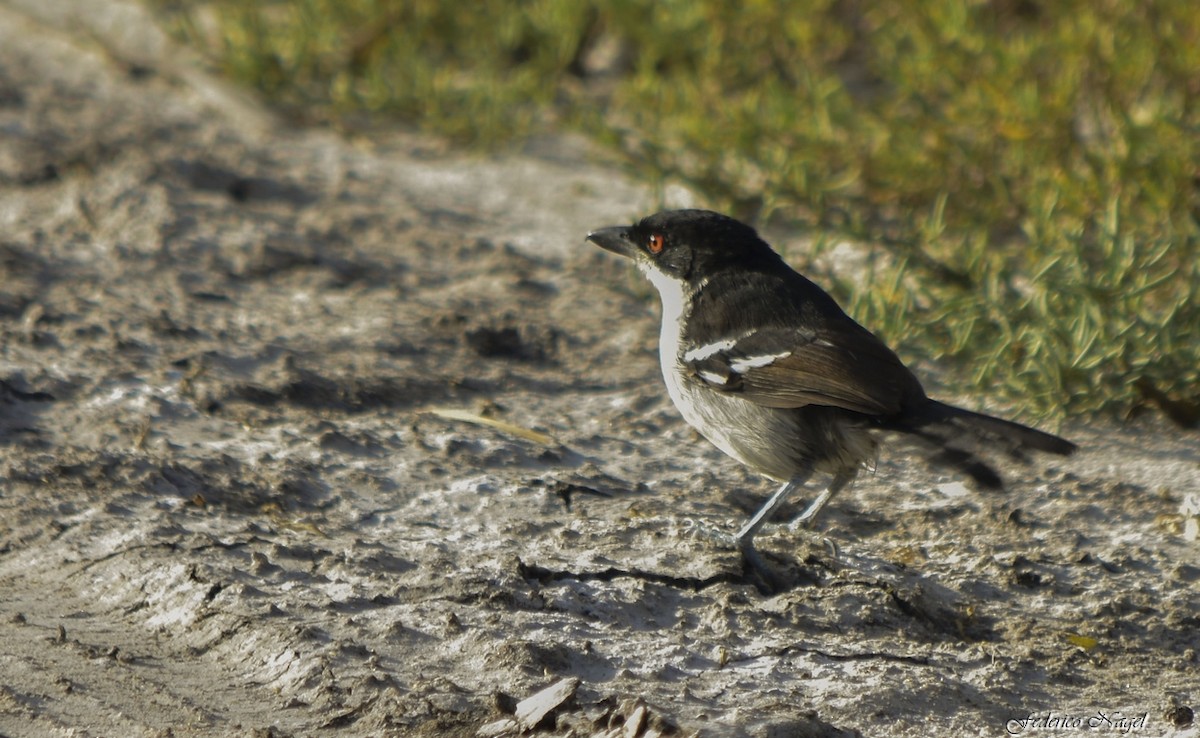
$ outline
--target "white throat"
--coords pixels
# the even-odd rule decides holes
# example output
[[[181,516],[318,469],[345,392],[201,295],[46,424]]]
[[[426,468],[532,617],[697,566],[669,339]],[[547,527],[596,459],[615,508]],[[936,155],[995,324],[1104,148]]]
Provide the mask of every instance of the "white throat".
[[[643,272],[659,292],[662,306],[662,315],[660,341],[660,358],[665,378],[669,387],[672,383],[673,366],[680,354],[680,345],[683,322],[692,291],[683,281],[675,279],[652,267],[641,267]]]

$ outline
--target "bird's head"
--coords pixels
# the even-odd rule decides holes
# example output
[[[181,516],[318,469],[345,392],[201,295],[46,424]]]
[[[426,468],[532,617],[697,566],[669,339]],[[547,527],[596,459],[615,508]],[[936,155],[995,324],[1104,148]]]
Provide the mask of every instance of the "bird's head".
[[[695,287],[724,270],[731,269],[753,270],[778,264],[780,259],[751,227],[732,218],[712,211],[688,209],[658,212],[631,225],[605,228],[588,233],[587,239],[607,250],[631,258],[655,283],[663,276]]]

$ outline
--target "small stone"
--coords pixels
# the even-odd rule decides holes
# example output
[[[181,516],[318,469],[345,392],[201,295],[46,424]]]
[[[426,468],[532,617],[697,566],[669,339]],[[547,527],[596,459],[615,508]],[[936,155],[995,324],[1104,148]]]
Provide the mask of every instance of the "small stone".
[[[544,718],[554,710],[569,700],[573,698],[580,683],[578,678],[565,678],[517,704],[515,712],[516,718],[523,730],[529,730],[541,723]]]

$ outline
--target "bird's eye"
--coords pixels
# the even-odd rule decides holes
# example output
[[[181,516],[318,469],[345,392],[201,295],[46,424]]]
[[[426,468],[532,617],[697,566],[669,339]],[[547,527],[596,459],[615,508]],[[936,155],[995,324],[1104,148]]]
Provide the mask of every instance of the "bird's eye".
[[[664,247],[665,241],[664,237],[660,234],[652,234],[648,240],[648,250],[653,254],[661,253]]]

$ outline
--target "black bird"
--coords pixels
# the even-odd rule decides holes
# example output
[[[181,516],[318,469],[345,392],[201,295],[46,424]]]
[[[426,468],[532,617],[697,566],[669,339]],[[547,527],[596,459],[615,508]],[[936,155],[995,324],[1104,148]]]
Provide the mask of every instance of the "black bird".
[[[1027,449],[1068,456],[1077,446],[1061,438],[1016,423],[944,404],[927,396],[919,380],[882,341],[848,316],[825,291],[789,267],[751,227],[719,213],[699,209],[658,212],[631,226],[606,228],[589,233],[587,239],[608,250],[632,259],[659,291],[663,307],[660,343],[661,368],[670,397],[685,420],[722,451],[783,485],[733,537],[747,562],[770,580],[770,572],[753,547],[753,536],[779,506],[817,471],[833,475],[831,480],[793,524],[810,525],[825,504],[875,459],[880,440],[903,438],[916,442],[933,464],[952,467],[985,488],[1001,488],[1001,478],[976,452],[997,449],[1021,459]]]

